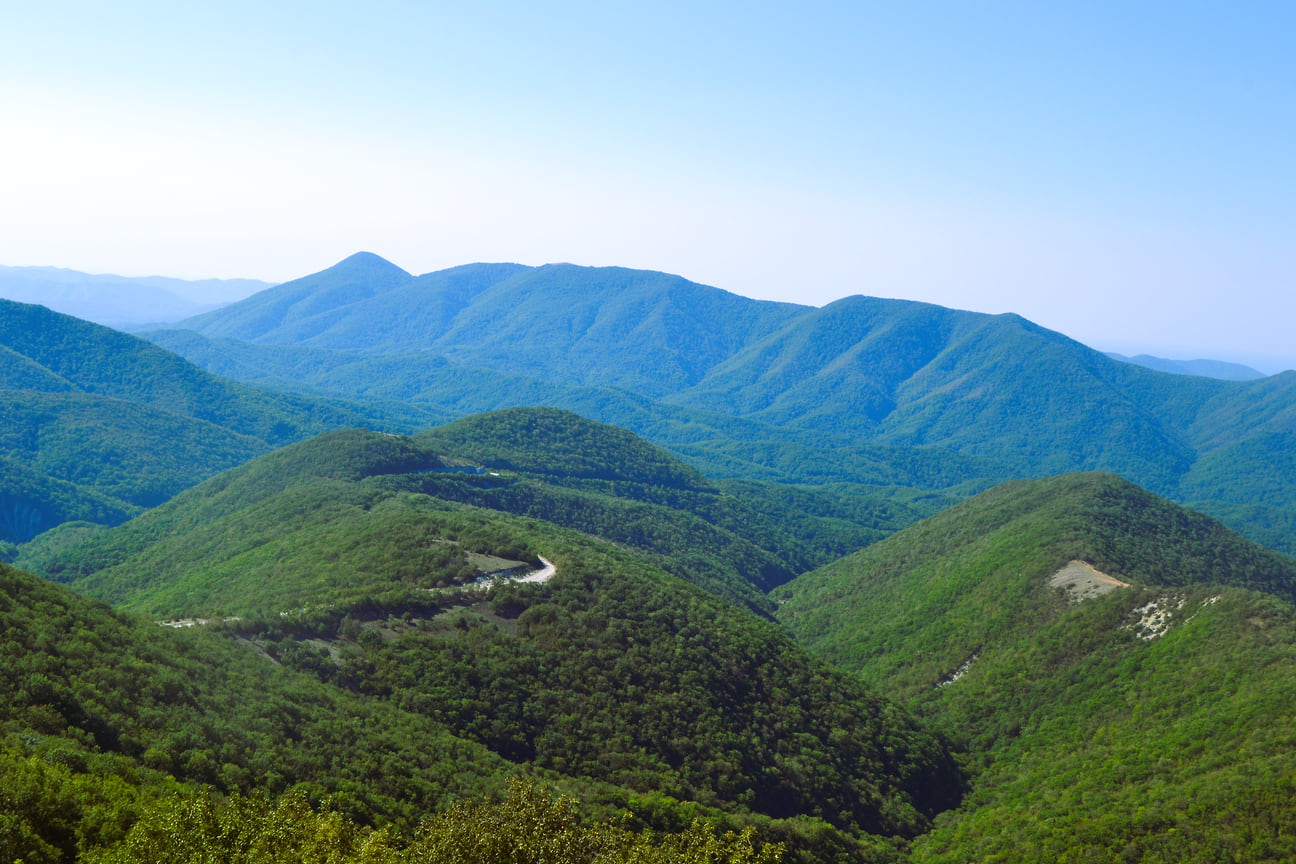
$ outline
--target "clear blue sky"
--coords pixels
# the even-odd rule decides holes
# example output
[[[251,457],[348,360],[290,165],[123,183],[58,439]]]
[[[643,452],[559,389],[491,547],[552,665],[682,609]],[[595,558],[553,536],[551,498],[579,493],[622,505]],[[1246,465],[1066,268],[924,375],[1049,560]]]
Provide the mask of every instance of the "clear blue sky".
[[[0,265],[42,264],[129,275],[297,277],[365,248],[417,273],[477,260],[611,264],[665,270],[749,296],[819,304],[853,293],[914,299],[988,312],[1014,311],[1103,349],[1239,360],[1270,372],[1296,364],[1296,10],[1284,3],[762,3],[182,3],[0,2]]]

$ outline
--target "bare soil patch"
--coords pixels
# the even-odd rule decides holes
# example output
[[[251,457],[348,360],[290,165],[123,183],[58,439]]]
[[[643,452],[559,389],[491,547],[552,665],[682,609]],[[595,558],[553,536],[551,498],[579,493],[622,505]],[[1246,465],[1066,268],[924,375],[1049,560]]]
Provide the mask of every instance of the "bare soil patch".
[[[1074,560],[1066,565],[1051,577],[1048,583],[1050,587],[1064,589],[1072,602],[1082,602],[1087,599],[1104,595],[1119,588],[1131,587],[1130,585],[1098,570],[1086,562]]]

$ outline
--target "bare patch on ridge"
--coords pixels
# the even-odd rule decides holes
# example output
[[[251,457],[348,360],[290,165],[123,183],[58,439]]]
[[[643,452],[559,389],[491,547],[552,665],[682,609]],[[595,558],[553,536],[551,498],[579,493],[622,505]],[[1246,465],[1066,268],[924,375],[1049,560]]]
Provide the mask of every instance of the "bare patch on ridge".
[[[1126,588],[1130,585],[1098,570],[1088,563],[1074,559],[1052,576],[1048,583],[1050,587],[1064,589],[1072,602],[1079,602],[1106,594],[1118,588]]]

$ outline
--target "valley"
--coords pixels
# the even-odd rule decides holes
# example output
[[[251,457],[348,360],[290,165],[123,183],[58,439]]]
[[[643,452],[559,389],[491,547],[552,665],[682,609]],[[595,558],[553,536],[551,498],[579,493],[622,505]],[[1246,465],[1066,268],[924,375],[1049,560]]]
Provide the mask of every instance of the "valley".
[[[491,860],[798,862],[1111,861],[1279,861],[1296,859],[1296,560],[1294,373],[1242,381],[1213,380],[1123,364],[1023,319],[854,296],[818,309],[743,298],[663,274],[614,268],[474,264],[418,277],[366,253],[141,339],[35,306],[0,302],[0,531],[0,860],[78,862],[211,860],[446,861],[511,837]]]

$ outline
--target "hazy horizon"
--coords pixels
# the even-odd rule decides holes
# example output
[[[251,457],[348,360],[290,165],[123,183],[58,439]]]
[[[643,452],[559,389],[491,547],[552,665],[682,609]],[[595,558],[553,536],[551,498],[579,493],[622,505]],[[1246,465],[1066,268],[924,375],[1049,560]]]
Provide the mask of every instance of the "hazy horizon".
[[[1094,344],[1059,330],[1098,351],[1123,355],[1127,359],[1140,355],[1149,355],[1161,359],[1180,361],[1206,360],[1240,364],[1270,375],[1296,368],[1296,362],[1275,356],[1235,354],[1217,356],[1204,349],[1189,346],[1173,345],[1149,348],[1146,344],[1128,345]],[[188,301],[205,305],[206,309],[214,309],[242,299],[282,283],[270,283],[250,278],[185,280],[188,290],[181,292],[172,291],[173,295]],[[0,265],[0,298],[13,299],[22,302],[42,302],[28,291],[16,296],[2,278],[5,270],[52,271],[80,274],[102,282],[94,283],[105,288],[111,287],[114,280],[152,285],[181,281],[177,278],[154,273],[146,276],[128,276],[120,274],[81,274],[77,271],[50,265]],[[151,324],[170,323],[189,316],[171,315],[153,318],[124,316],[118,317],[104,315],[100,305],[99,314],[84,316],[91,320],[111,326],[122,326],[132,329]],[[76,314],[63,297],[63,303],[48,304],[57,311]],[[240,283],[262,282],[261,286],[255,290],[235,290],[243,287]],[[211,293],[203,294],[203,287],[209,287]],[[188,314],[197,314],[204,309],[192,311]],[[687,278],[687,274],[673,274]],[[727,290],[720,286],[709,286]],[[305,273],[297,278],[311,274]]]
[[[390,2],[354,7],[234,2],[212,9],[130,1],[110,7],[80,2],[9,9],[0,39],[0,96],[12,134],[0,142],[0,261],[108,273],[285,281],[323,268],[356,249],[369,249],[417,273],[474,261],[572,262],[663,270],[743,295],[819,305],[852,293],[908,299],[991,313],[1013,312],[1103,350],[1296,367],[1289,331],[1296,316],[1296,175],[1288,148],[1296,130],[1296,64],[1286,46],[1296,11],[1271,4],[1210,8],[1102,3],[1067,9],[1017,2],[986,11],[955,2],[918,7],[824,2],[792,8],[664,3],[637,10],[594,4],[444,6]]]

